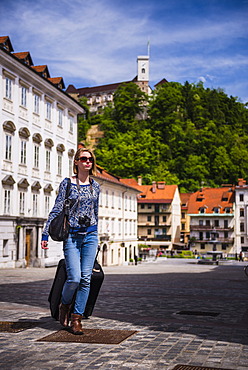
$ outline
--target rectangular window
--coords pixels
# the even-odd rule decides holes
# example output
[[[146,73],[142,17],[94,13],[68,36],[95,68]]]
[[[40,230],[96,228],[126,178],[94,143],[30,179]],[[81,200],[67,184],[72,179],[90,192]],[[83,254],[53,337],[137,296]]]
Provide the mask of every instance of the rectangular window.
[[[120,226],[122,226],[121,219],[119,219],[118,222],[118,231],[119,235],[121,235],[121,231],[122,227]]]
[[[38,212],[38,196],[37,194],[33,194],[33,200],[32,198],[33,203],[32,201],[33,209],[33,216],[37,216]]]
[[[242,202],[244,201],[244,195],[243,194],[239,194],[239,201]]]
[[[145,205],[143,204],[141,204],[141,209],[144,209],[145,207]]]
[[[114,208],[114,205],[115,201],[114,203],[115,195],[113,191],[112,193],[112,208]]]
[[[21,142],[21,154],[20,163],[26,165],[26,142],[27,141],[23,140]]]
[[[69,158],[69,175],[70,177],[73,173],[73,159],[71,158]]]
[[[24,214],[25,212],[25,194],[24,192],[20,192],[19,197],[19,212],[20,214]]]
[[[227,229],[228,227],[228,220],[224,220],[224,228]]]
[[[72,134],[73,132],[73,127],[74,119],[71,115],[69,118],[69,130]]]
[[[151,216],[147,216],[147,221],[150,222],[151,220]]]
[[[58,111],[58,125],[61,127],[63,127],[63,110],[59,108]]]
[[[39,146],[35,145],[34,148],[34,168],[39,168]]]
[[[6,134],[5,139],[6,137],[5,153],[5,159],[11,161],[12,151],[12,136],[8,134]]]
[[[46,119],[50,120],[51,122],[51,112],[52,106],[51,102],[47,101],[46,102]]]
[[[151,235],[151,229],[147,229],[147,235]]]
[[[51,155],[51,154],[50,150],[46,150],[46,167],[45,167],[47,172],[50,172],[50,167],[51,159],[50,161]]]
[[[240,217],[244,217],[244,208],[240,208]]]
[[[5,97],[11,100],[12,98],[12,80],[10,78],[6,77],[5,78]]]
[[[102,190],[99,195],[99,206],[102,207],[103,203],[103,201]]]
[[[62,174],[62,155],[60,154],[58,154],[58,175],[61,176]]]
[[[8,239],[4,239],[3,242],[3,257],[8,257],[9,253],[8,246],[9,246]]]
[[[108,190],[106,190],[106,207],[108,207],[109,200],[108,197]]]
[[[241,244],[244,244],[244,237],[241,237]]]
[[[244,224],[242,221],[240,224],[240,232],[244,232],[245,231],[244,228]]]
[[[26,107],[27,105],[27,88],[23,86],[21,86],[21,106]]]
[[[120,192],[119,195],[118,200],[119,198],[118,204],[118,208],[121,209],[122,201],[122,195]]]
[[[163,222],[166,222],[167,220],[167,216],[163,216]]]
[[[5,190],[4,193],[4,214],[10,214],[10,190]]]
[[[111,219],[111,232],[112,236],[114,233],[115,227],[114,229],[115,220],[113,219]]]
[[[183,224],[185,223],[181,224],[181,230],[185,230],[185,224]]]
[[[228,231],[224,231],[224,238],[227,239],[228,239]]]
[[[206,226],[210,226],[210,220],[206,220]]]
[[[219,227],[219,220],[214,220],[214,225],[215,227]]]
[[[45,215],[49,215],[48,214],[50,210],[50,197],[51,196],[47,195],[45,197]]]
[[[203,220],[199,220],[199,226],[203,226]]]
[[[34,94],[34,112],[37,114],[39,114],[39,110],[40,108],[39,109],[40,101],[40,96],[36,94]]]

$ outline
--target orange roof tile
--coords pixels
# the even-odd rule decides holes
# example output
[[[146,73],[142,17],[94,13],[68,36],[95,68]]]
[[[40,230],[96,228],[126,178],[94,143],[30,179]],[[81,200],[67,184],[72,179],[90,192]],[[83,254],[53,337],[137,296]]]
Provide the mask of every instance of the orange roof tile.
[[[97,171],[96,178],[103,179],[107,180],[108,181],[122,185],[124,185],[128,187],[133,189],[138,190],[135,186],[133,186],[130,184],[124,182],[123,179],[121,179],[117,176],[110,173],[105,170],[101,166],[97,165]]]
[[[140,185],[138,185],[137,181],[135,179],[131,178],[132,179],[120,179],[121,182],[127,185],[137,188],[139,190]]]
[[[53,83],[53,84],[58,86],[59,85],[61,84],[61,88],[64,89],[65,87],[64,81],[62,77],[49,77],[48,80]]]
[[[2,47],[10,52],[13,52],[14,50],[10,40],[9,36],[1,36],[0,39],[0,45],[2,45]]]
[[[200,208],[205,207],[205,214],[214,214],[213,210],[215,207],[219,208],[219,213],[221,214],[226,213],[224,208],[232,208],[234,201],[234,186],[229,187],[213,188],[204,188],[192,194],[190,197],[188,208],[188,214],[198,214]]]
[[[183,209],[187,209],[188,208],[189,200],[192,194],[193,193],[180,193],[181,204],[181,208]]]
[[[156,191],[154,192],[152,191],[153,187],[153,185],[142,185],[138,187],[141,189],[142,193],[139,197],[138,202],[141,203],[171,203],[174,197],[176,189],[177,189],[177,185],[165,185],[163,189],[158,189],[156,186]]]
[[[18,58],[18,59],[23,60],[23,61],[28,60],[28,65],[32,66],[33,64],[33,62],[31,56],[29,52],[16,52],[18,53],[14,53],[12,54]]]

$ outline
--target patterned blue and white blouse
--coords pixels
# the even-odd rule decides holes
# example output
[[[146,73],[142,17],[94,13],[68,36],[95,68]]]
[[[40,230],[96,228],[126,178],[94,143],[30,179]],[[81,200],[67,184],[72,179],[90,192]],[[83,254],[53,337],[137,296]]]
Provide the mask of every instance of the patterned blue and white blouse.
[[[70,232],[84,231],[88,232],[97,230],[98,218],[98,207],[100,188],[99,184],[93,179],[91,179],[91,184],[85,185],[80,185],[80,194],[78,190],[77,184],[71,183],[69,198],[71,201],[70,213],[69,214]],[[42,240],[48,240],[49,235],[48,231],[51,221],[62,211],[64,203],[68,179],[69,178],[65,178],[60,184],[58,194],[56,198],[55,203],[49,215],[45,226],[42,235]],[[80,215],[81,217],[85,216],[89,217],[90,221],[90,226],[86,228],[78,223]]]

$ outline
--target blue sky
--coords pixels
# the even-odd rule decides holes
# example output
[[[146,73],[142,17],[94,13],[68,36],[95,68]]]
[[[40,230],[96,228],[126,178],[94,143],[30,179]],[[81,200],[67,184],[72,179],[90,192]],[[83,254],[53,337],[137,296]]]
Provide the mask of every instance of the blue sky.
[[[30,51],[34,64],[47,64],[52,77],[63,76],[66,85],[73,83],[76,87],[92,86],[130,80],[136,76],[137,68],[137,55],[147,55],[147,43],[150,39],[150,83],[151,87],[163,78],[172,81],[195,83],[200,80],[204,82],[204,87],[221,88],[229,95],[236,96],[243,102],[248,102],[248,0],[98,0],[35,0],[0,0],[0,36],[9,35],[15,52]]]

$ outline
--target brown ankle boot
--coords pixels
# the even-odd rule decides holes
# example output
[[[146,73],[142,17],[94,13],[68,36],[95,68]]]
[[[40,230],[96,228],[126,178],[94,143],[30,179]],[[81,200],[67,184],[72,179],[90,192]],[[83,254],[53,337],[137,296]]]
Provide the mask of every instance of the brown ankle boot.
[[[83,330],[81,322],[82,316],[83,315],[80,315],[72,313],[71,316],[71,324],[70,329],[71,327],[71,332],[76,335],[81,335],[83,334]]]
[[[61,303],[59,307],[59,320],[62,326],[66,326],[65,327],[69,325],[69,318],[70,306],[69,304],[65,304]]]

